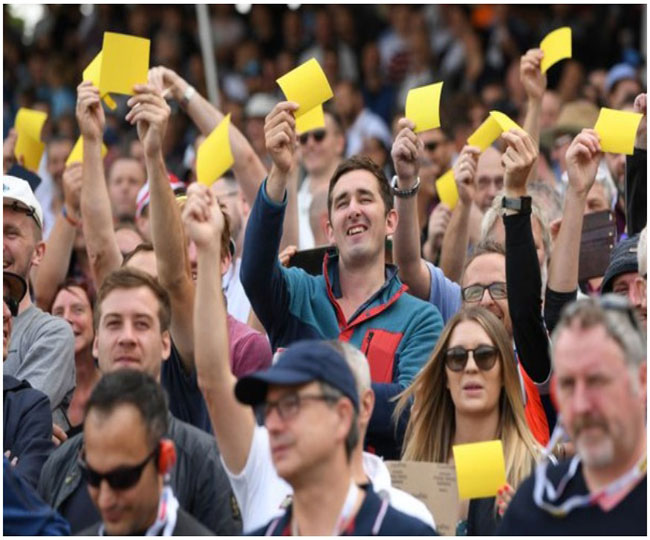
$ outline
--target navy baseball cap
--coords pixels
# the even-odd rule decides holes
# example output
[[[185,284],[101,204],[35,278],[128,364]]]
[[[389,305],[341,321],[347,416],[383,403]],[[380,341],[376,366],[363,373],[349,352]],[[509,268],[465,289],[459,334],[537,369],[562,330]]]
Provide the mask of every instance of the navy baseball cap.
[[[618,243],[612,251],[609,265],[605,272],[601,286],[601,294],[612,292],[614,279],[619,275],[634,272],[638,272],[638,261],[637,256],[639,235],[638,233]]]
[[[320,381],[326,383],[340,391],[351,400],[356,410],[359,411],[359,399],[354,376],[342,355],[330,345],[323,341],[315,340],[306,340],[294,344],[281,353],[277,361],[269,369],[261,371],[242,377],[235,386],[235,394],[237,399],[244,404],[255,405],[262,403],[266,398],[269,385],[300,385],[315,381]]]

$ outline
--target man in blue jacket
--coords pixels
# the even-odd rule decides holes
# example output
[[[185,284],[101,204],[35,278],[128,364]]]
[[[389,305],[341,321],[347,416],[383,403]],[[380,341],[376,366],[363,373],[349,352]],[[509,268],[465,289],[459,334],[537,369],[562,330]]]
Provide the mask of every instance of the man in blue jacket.
[[[242,282],[255,312],[267,331],[274,349],[286,347],[299,339],[339,339],[357,346],[368,358],[377,403],[369,427],[365,446],[386,458],[399,458],[400,441],[395,442],[395,428],[391,420],[392,406],[390,400],[409,384],[428,358],[443,327],[441,315],[435,307],[406,293],[407,289],[397,277],[397,269],[385,261],[385,238],[394,232],[398,217],[393,205],[393,192],[383,172],[368,158],[355,157],[342,161],[330,181],[328,192],[328,239],[337,248],[326,255],[321,276],[314,277],[299,269],[284,269],[278,262],[278,252],[286,204],[286,188],[288,180],[297,164],[295,121],[293,114],[298,107],[296,103],[280,102],[267,117],[265,125],[266,146],[273,160],[272,170],[260,189],[248,222],[241,273]]]
[[[19,475],[35,489],[43,466],[54,447],[52,440],[52,416],[49,399],[44,393],[32,388],[28,382],[19,380],[9,375],[3,375],[3,452]],[[27,290],[27,284],[19,275],[9,272],[3,272],[3,362],[7,357],[13,317],[17,314],[19,305]]]

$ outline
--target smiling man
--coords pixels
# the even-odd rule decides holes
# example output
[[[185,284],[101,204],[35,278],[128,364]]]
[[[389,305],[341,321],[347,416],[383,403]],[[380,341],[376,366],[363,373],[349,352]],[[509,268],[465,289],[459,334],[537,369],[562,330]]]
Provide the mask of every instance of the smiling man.
[[[322,275],[314,277],[297,268],[285,269],[278,263],[278,252],[286,203],[286,186],[292,170],[297,166],[295,121],[293,114],[297,107],[296,103],[282,102],[267,116],[265,130],[267,147],[274,163],[268,178],[261,186],[248,223],[242,265],[242,282],[255,312],[267,331],[274,349],[285,347],[302,338],[339,339],[357,346],[367,356],[377,399],[365,444],[386,458],[399,458],[400,440],[395,441],[395,428],[391,420],[393,406],[389,401],[408,385],[427,359],[442,329],[442,320],[438,309],[409,295],[397,276],[397,269],[385,262],[385,238],[394,232],[398,218],[388,181],[381,170],[367,158],[355,157],[342,161],[330,180],[328,192],[328,239],[337,249],[326,254]]]

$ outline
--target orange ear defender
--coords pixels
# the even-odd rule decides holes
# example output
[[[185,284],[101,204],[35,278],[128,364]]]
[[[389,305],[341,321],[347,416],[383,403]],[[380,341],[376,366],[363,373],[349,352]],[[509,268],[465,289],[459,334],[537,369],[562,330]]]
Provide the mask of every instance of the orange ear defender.
[[[169,439],[161,439],[159,443],[157,467],[159,472],[162,474],[166,474],[170,472],[175,463],[177,458],[174,443]]]

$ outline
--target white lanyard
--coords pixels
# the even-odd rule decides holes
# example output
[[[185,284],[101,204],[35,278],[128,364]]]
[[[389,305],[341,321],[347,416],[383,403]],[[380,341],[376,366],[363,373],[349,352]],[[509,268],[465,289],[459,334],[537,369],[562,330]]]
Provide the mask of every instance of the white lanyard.
[[[351,481],[349,489],[341,511],[334,528],[333,532],[330,536],[338,536],[342,533],[352,514],[357,500],[359,489],[355,483]],[[291,532],[292,536],[299,536],[297,520],[294,512],[292,512],[292,517]]]
[[[164,486],[159,503],[156,521],[147,530],[144,536],[173,536],[173,531],[176,525],[179,504],[177,499],[176,499],[170,486]],[[99,536],[105,536],[105,528],[102,522],[99,531]]]
[[[556,488],[546,476],[548,461],[544,461],[535,469],[535,482],[533,494],[534,501],[537,506],[557,517],[563,517],[576,508],[590,506],[596,503],[604,497],[611,496],[626,487],[635,483],[646,474],[647,456],[645,455],[630,469],[624,474],[593,494],[589,494],[572,496],[559,505],[553,504],[561,497],[569,482],[576,474],[581,459],[577,454],[570,463],[567,471]],[[558,417],[556,427],[543,454],[546,459],[550,456],[550,451],[562,435],[563,431]],[[546,503],[544,496],[550,501]]]

